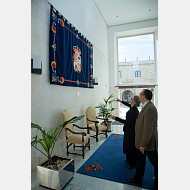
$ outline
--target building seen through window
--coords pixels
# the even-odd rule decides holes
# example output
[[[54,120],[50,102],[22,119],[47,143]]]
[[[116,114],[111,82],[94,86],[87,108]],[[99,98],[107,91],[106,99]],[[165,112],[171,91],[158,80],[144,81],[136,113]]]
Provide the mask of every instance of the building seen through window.
[[[155,82],[155,71],[154,50],[154,35],[152,34],[145,34],[147,35],[132,36],[130,37],[118,38],[118,85],[134,85],[132,84],[139,85],[154,84]]]

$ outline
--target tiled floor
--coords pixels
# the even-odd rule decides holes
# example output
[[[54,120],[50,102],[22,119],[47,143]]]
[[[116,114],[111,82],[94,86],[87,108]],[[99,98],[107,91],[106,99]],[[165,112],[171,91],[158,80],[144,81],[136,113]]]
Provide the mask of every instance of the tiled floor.
[[[138,187],[130,185],[120,183],[106,180],[93,177],[77,173],[76,172],[86,161],[98,148],[102,143],[106,140],[105,135],[100,135],[99,138],[99,142],[96,142],[94,138],[91,138],[91,147],[89,151],[88,147],[85,151],[85,159],[82,159],[82,156],[73,155],[69,155],[70,158],[74,158],[75,164],[75,173],[72,180],[62,189],[65,190],[145,190],[145,189]],[[35,170],[31,175],[31,189],[34,190],[47,190],[49,189],[39,185],[38,186],[37,179],[37,175]],[[121,125],[112,125],[112,132],[109,132],[109,136],[111,133],[122,134],[123,134],[123,126]],[[59,155],[63,156],[66,156],[66,150]],[[75,151],[81,151],[81,149]]]

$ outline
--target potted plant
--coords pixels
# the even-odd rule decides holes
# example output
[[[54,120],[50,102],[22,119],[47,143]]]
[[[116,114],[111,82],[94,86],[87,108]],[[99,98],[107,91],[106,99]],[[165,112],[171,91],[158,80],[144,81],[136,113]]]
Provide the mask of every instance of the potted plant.
[[[111,116],[112,115],[111,112],[117,108],[113,108],[112,106],[112,102],[116,101],[115,100],[113,97],[113,94],[112,94],[106,99],[107,98],[102,98],[104,99],[104,103],[99,103],[99,105],[94,108],[99,109],[98,117],[100,117],[107,118],[108,120],[108,132],[111,132],[111,121],[109,121],[109,119]],[[101,123],[104,124],[104,122]]]
[[[56,126],[56,128],[54,129],[50,129],[50,130],[46,132],[44,128],[44,131],[39,125],[32,123],[31,124],[31,128],[33,129],[37,129],[36,134],[38,130],[39,131],[41,132],[42,139],[37,135],[33,137],[31,142],[31,146],[35,148],[47,157],[47,161],[43,162],[42,164],[37,166],[37,175],[38,183],[49,188],[60,190],[61,189],[72,179],[74,172],[74,160],[72,159],[60,156],[52,156],[52,154],[55,144],[56,143],[59,136],[67,124],[75,122],[83,118],[84,116],[85,115],[77,117],[76,116],[60,125]],[[41,145],[42,149],[36,146],[39,145],[37,144]]]

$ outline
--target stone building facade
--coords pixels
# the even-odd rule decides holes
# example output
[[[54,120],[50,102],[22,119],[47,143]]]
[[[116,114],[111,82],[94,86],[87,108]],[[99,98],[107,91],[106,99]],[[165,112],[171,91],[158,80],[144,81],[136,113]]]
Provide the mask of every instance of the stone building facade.
[[[155,82],[155,67],[154,60],[148,60],[138,61],[138,59],[137,57],[137,61],[119,62],[118,67],[118,79],[119,85],[125,85],[138,84],[136,85],[145,84],[154,84]]]

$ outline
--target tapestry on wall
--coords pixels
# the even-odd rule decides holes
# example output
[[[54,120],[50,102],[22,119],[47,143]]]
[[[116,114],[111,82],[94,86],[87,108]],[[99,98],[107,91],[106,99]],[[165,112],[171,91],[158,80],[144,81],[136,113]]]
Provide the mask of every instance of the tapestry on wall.
[[[54,9],[51,4],[50,21],[50,45],[49,49],[50,55],[50,84],[54,84],[58,85],[89,88],[94,88],[93,81],[93,47],[91,43],[82,35],[76,30],[74,26],[65,19],[58,11]]]

